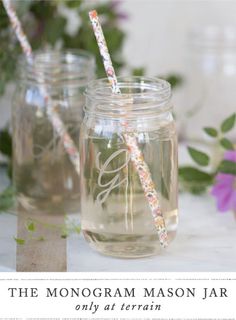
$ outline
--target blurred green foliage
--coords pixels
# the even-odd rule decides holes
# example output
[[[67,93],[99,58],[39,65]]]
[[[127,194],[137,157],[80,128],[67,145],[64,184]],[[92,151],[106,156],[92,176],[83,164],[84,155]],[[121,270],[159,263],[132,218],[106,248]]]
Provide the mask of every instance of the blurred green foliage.
[[[106,77],[104,69],[97,45],[88,16],[88,11],[94,9],[98,11],[106,40],[108,44],[115,70],[119,75],[119,70],[125,66],[125,62],[121,54],[125,37],[125,33],[120,26],[122,20],[127,19],[127,15],[120,6],[121,1],[117,0],[108,0],[104,2],[81,0],[24,0],[16,1],[12,1],[24,29],[29,40],[33,50],[49,48],[76,49],[81,49],[86,50],[93,54],[96,58],[97,72],[97,77]],[[22,53],[20,46],[11,28],[8,17],[3,6],[2,2],[0,2],[0,40],[1,44],[0,49],[0,96],[4,94],[7,83],[15,77],[16,64],[18,56]],[[164,79],[170,82],[173,88],[179,85],[182,80],[179,75],[171,74]],[[130,71],[134,75],[145,75],[145,69],[143,66]],[[71,32],[68,27],[71,23],[72,18],[76,28]]]
[[[188,191],[192,193],[199,194],[205,192],[208,188],[214,184],[216,175],[219,173],[224,173],[234,175],[236,176],[236,163],[232,161],[225,160],[222,158],[216,168],[211,168],[205,171],[205,168],[209,166],[213,157],[215,156],[214,154],[210,155],[210,151],[208,154],[200,150],[198,150],[192,147],[188,147],[188,152],[190,156],[194,162],[197,166],[183,166],[179,168],[179,177],[180,185],[184,191]],[[233,113],[225,119],[222,122],[219,128],[207,127],[203,128],[206,135],[215,142],[215,146],[219,151],[223,150],[227,151],[236,149],[235,143],[224,136],[235,127],[236,123],[236,113]]]
[[[119,26],[120,20],[126,18],[126,14],[122,12],[118,1],[109,1],[101,3],[84,0],[52,0],[48,1],[44,0],[23,0],[19,1],[11,1],[14,7],[25,31],[33,50],[51,48],[67,49],[68,48],[86,50],[95,55],[97,62],[97,77],[105,77],[104,70],[96,42],[88,16],[88,11],[94,9],[98,10],[105,36],[109,45],[109,49],[111,53],[115,69],[119,72],[120,68],[124,66],[124,61],[121,56],[121,52],[123,45],[125,34]],[[7,84],[15,78],[16,65],[19,55],[22,54],[20,46],[10,25],[8,17],[0,0],[0,40],[1,44],[0,49],[0,96],[4,94]],[[7,163],[7,169],[9,178],[11,178],[12,170],[11,162],[12,154],[12,139],[8,126],[0,131],[0,153],[5,156]],[[14,193],[9,185],[0,195],[0,211],[6,210],[12,206]],[[68,31],[68,25],[71,23],[70,19],[75,19],[75,28],[72,33]]]
[[[96,9],[100,17],[104,33],[112,59],[115,70],[119,74],[120,69],[126,65],[124,60],[121,54],[125,37],[125,33],[120,26],[122,21],[127,19],[127,15],[120,6],[121,0],[108,0],[104,2],[83,0],[11,0],[14,6],[31,45],[33,50],[50,48],[51,49],[81,49],[86,50],[95,55],[97,68],[96,72],[98,77],[106,77],[98,48],[88,16],[88,10]],[[0,0],[0,40],[1,44],[0,49],[0,96],[4,94],[7,84],[15,78],[16,65],[18,58],[22,53],[20,46],[10,25],[8,17]],[[11,179],[12,173],[12,139],[8,127],[0,130],[0,152],[7,159],[8,167],[8,175]],[[0,196],[0,211],[12,205],[13,192],[9,186]],[[167,75],[166,79],[170,81],[173,89],[181,83],[181,78],[177,75]],[[130,73],[138,76],[145,75],[145,67],[131,69]],[[73,18],[75,27],[74,30],[68,30]]]
[[[108,1],[104,3],[76,0],[22,0],[13,2],[18,15],[29,40],[34,50],[39,49],[60,47],[61,48],[77,48],[87,50],[95,55],[97,64],[97,73],[98,77],[105,77],[104,70],[97,46],[88,16],[88,11],[92,9],[96,9],[100,16],[105,36],[109,44],[109,49],[111,53],[115,69],[119,72],[119,69],[124,66],[124,61],[121,56],[121,50],[124,42],[125,34],[119,26],[120,19],[126,18],[126,14],[121,12],[118,1]],[[21,49],[10,26],[8,18],[4,9],[2,2],[0,2],[0,67],[1,71],[0,78],[0,96],[4,93],[6,85],[10,80],[14,79],[17,58],[21,53]],[[78,22],[78,26],[72,33],[67,31],[67,25],[71,22],[68,15],[71,11]]]

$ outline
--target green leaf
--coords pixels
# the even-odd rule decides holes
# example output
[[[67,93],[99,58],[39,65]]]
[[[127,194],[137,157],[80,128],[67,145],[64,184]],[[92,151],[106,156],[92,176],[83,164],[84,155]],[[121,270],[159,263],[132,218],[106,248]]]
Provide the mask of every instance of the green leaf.
[[[5,78],[3,81],[0,77],[0,95],[1,97],[4,93],[5,89]]]
[[[29,10],[32,16],[32,13],[34,17],[39,23],[39,21],[44,22],[48,20],[49,19],[53,19],[53,18],[56,13],[56,6],[54,2],[52,1],[32,1]],[[45,33],[45,30],[44,31]]]
[[[77,8],[81,5],[82,1],[80,0],[67,0],[69,1],[65,1],[66,6],[70,8]]]
[[[206,132],[205,133],[212,137],[217,137],[218,133],[216,129],[211,127],[206,127],[202,129]]]
[[[134,68],[132,71],[132,75],[135,76],[144,76],[145,72],[145,68],[143,67],[139,67],[141,68]]]
[[[61,17],[55,17],[57,18],[50,19],[47,23],[45,27],[45,34],[48,42],[52,44],[54,46],[58,39],[60,39],[64,31],[64,28],[66,24],[66,22],[65,18]]]
[[[7,174],[10,180],[12,180],[12,172],[13,174],[12,162],[10,159],[7,165]]]
[[[0,131],[0,152],[5,155],[9,157],[13,156],[12,155],[12,139],[10,134],[8,130],[9,129],[4,129]]]
[[[222,138],[220,141],[221,146],[225,149],[228,150],[234,150],[234,147],[232,143],[229,139],[225,138]]]
[[[179,168],[179,173],[180,179],[181,179],[187,182],[194,182],[207,184],[211,184],[213,180],[213,176],[210,174],[202,171],[193,167],[188,166],[184,166]]]
[[[25,240],[23,239],[14,237],[14,241],[15,240],[17,244],[22,245],[26,244],[25,243]]]
[[[64,224],[61,230],[61,238],[66,239],[69,235],[69,230],[67,226],[65,225]]]
[[[2,31],[3,29],[8,27],[9,23],[9,19],[7,15],[6,11],[3,6],[2,2],[0,2],[0,27]]]
[[[13,207],[14,205],[14,197],[15,193],[14,192],[14,188],[12,186],[8,186],[0,195],[0,211],[4,211],[9,209]]]
[[[188,147],[188,151],[193,160],[198,164],[202,166],[207,166],[209,163],[209,156],[206,154],[202,152],[191,147]]]
[[[27,230],[31,232],[34,232],[35,230],[35,224],[32,222],[31,222],[27,224]]]
[[[179,174],[180,186],[187,191],[192,193],[195,194],[200,194],[204,192],[206,192],[208,186],[209,187],[213,182],[213,175],[207,173],[199,170],[193,167],[185,166],[187,167],[181,167],[179,170]]]
[[[79,225],[74,227],[74,231],[75,233],[80,234],[81,230],[81,226]]]
[[[236,113],[233,113],[232,115],[225,119],[221,125],[221,131],[224,133],[230,131],[234,126],[236,117]]]
[[[193,185],[188,186],[188,191],[192,193],[192,194],[199,195],[205,192],[206,192],[206,187],[208,186],[204,185],[197,185],[191,184]]]
[[[236,162],[231,161],[227,160],[223,160],[220,164],[218,170],[220,172],[228,174],[236,175]]]
[[[183,81],[183,79],[181,75],[177,74],[170,74],[166,76],[161,76],[161,78],[165,79],[167,81],[171,84],[171,88],[174,89],[179,86],[182,85]]]

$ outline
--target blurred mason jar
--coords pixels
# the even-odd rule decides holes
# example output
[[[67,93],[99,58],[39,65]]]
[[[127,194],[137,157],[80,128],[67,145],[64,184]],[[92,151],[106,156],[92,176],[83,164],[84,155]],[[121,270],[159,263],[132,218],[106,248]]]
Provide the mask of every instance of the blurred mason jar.
[[[202,128],[206,126],[218,127],[222,121],[236,110],[236,27],[205,26],[192,29],[188,35],[187,47],[185,61],[185,86],[183,90],[181,105],[182,112],[179,116],[179,120],[181,124],[181,136],[188,140],[203,140]],[[236,131],[230,134],[236,136]]]
[[[38,51],[34,56],[34,63],[29,63],[23,56],[18,63],[18,84],[13,98],[12,115],[13,143],[13,178],[18,206],[32,213],[48,212],[53,213],[75,213],[80,211],[80,192],[78,171],[71,157],[73,150],[65,149],[68,140],[63,132],[59,135],[60,127],[56,130],[58,120],[52,120],[55,116],[55,112],[62,123],[67,133],[73,141],[74,145],[79,149],[79,133],[83,115],[83,108],[85,100],[84,90],[88,82],[95,77],[95,60],[88,52],[80,50],[58,51]],[[50,116],[53,104],[55,110],[54,117]]]

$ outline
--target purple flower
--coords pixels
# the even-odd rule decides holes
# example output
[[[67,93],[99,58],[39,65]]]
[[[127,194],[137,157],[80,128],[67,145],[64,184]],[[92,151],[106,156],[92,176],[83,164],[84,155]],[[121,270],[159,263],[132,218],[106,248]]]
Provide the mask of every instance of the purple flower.
[[[119,6],[124,2],[121,0],[112,0],[110,4],[110,6],[112,9],[116,9],[120,7]]]
[[[217,205],[218,210],[221,212],[225,212],[231,210],[236,211],[236,176],[231,174],[219,173],[216,177],[216,182],[212,189],[212,195],[216,197]],[[227,160],[232,161],[236,163],[236,151],[227,151],[224,158]]]
[[[127,20],[129,17],[129,15],[125,12],[121,10],[120,9],[121,4],[122,6],[123,1],[121,0],[112,0],[110,4],[111,11],[112,9],[116,14],[117,19],[120,20]]]

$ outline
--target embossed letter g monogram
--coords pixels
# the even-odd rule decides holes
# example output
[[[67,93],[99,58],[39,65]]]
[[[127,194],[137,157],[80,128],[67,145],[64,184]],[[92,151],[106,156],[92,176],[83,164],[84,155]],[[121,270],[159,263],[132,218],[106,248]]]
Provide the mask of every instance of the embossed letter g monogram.
[[[101,152],[98,153],[96,157],[96,165],[99,171],[98,182],[99,187],[104,188],[106,188],[98,194],[96,200],[101,204],[105,202],[111,191],[112,190],[117,187],[126,182],[128,178],[126,177],[119,181],[120,176],[120,172],[123,168],[127,166],[130,160],[130,155],[127,149],[120,149],[112,154],[105,162],[100,168],[99,162],[99,158],[101,154]],[[107,170],[107,168],[113,159],[120,156],[122,153],[125,154],[125,162],[119,167],[113,170]],[[109,177],[109,174],[115,174],[113,173],[117,173],[114,177],[109,180],[108,182],[102,183],[102,177],[105,176],[107,182],[107,177]]]

